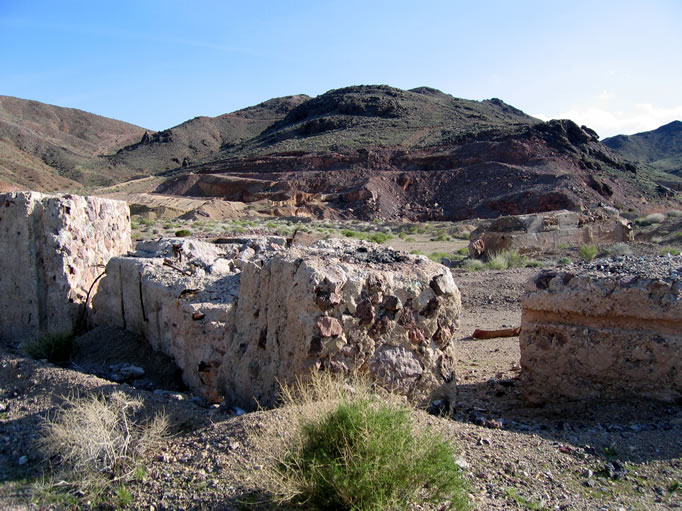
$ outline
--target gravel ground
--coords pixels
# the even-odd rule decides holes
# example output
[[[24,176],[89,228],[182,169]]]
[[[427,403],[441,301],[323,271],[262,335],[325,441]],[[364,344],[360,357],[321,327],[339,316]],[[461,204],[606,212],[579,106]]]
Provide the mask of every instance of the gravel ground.
[[[525,406],[518,381],[519,361],[518,338],[474,340],[470,337],[475,328],[492,329],[520,325],[520,294],[525,283],[538,269],[512,270],[454,274],[463,296],[464,311],[457,337],[458,357],[458,403],[452,417],[436,417],[415,409],[414,420],[439,430],[458,450],[458,460],[471,484],[471,498],[475,509],[659,510],[682,508],[682,404],[663,404],[649,401],[620,403],[551,403],[537,409]],[[67,395],[111,392],[116,389],[141,398],[149,412],[164,410],[171,421],[173,435],[159,443],[143,460],[144,470],[126,486],[131,495],[130,509],[239,509],[239,501],[255,489],[264,464],[249,433],[285,419],[292,411],[281,409],[236,415],[223,408],[208,408],[179,391],[142,390],[80,372],[22,358],[3,348],[0,357],[0,509],[60,509],[68,507],[52,496],[39,492],[35,483],[49,467],[34,442],[44,420]],[[105,501],[111,508],[122,507],[115,494]],[[89,508],[84,497],[78,505]]]

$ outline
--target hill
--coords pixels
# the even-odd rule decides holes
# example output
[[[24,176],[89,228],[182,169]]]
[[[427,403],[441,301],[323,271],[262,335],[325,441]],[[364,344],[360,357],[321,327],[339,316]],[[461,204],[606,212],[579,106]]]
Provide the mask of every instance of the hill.
[[[304,95],[299,95],[272,99],[251,107],[215,117],[197,117],[172,128],[152,134],[147,133],[137,142],[127,146],[108,159],[113,167],[124,167],[148,175],[205,160],[240,143],[257,136],[267,128],[284,117],[288,112],[310,98]]]
[[[478,101],[459,99],[426,86],[407,91],[381,85],[349,87],[331,91],[302,103],[257,136],[224,149],[208,159],[165,173],[170,179],[159,187],[158,192],[194,196],[211,196],[282,209],[279,214],[373,218],[398,218],[451,220],[543,211],[564,208],[576,210],[599,202],[635,209],[644,200],[658,200],[654,185],[599,141],[596,132],[567,120],[542,122],[497,99]]]
[[[619,135],[604,139],[603,143],[626,159],[635,162],[639,165],[648,169],[657,174],[659,181],[664,181],[678,190],[682,190],[682,122],[678,120],[662,126],[654,130],[630,135]]]
[[[95,184],[100,185],[128,178],[132,175],[125,170],[119,176],[112,172],[108,165],[100,160],[101,155],[113,153],[122,147],[142,137],[145,130],[137,126],[75,109],[59,107],[38,102],[0,95],[0,180],[10,184],[42,190],[72,189]]]
[[[135,184],[103,189],[102,193],[124,193],[125,189],[191,197],[215,197],[243,203],[266,214],[373,219],[452,220],[536,212],[565,208],[575,210],[601,203],[636,211],[653,202],[680,202],[675,190],[682,181],[673,166],[662,171],[657,165],[666,159],[663,142],[649,153],[651,161],[637,166],[599,141],[596,132],[567,120],[540,121],[496,98],[480,101],[460,99],[428,87],[403,90],[383,85],[362,85],[333,90],[314,98],[302,95],[277,98],[218,117],[197,117],[159,133],[80,111],[0,96],[0,180],[6,184],[42,190],[77,190],[83,187],[116,185],[136,178]]]

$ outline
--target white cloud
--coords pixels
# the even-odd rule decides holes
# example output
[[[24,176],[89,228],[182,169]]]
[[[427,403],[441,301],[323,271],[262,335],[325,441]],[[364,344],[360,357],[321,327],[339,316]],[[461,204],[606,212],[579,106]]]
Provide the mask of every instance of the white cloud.
[[[542,120],[557,119],[570,119],[580,125],[585,125],[595,130],[601,138],[622,134],[631,134],[655,129],[674,120],[682,120],[682,105],[673,107],[659,107],[649,104],[636,104],[627,110],[608,108],[609,93],[605,91],[599,95],[599,105],[572,109],[555,115],[533,114]]]

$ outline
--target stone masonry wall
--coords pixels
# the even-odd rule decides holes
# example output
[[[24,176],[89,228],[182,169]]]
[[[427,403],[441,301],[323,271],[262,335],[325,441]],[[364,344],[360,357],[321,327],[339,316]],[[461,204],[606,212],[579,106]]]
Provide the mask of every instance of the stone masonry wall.
[[[73,330],[89,288],[111,257],[125,253],[132,248],[129,211],[125,202],[73,195],[50,195],[34,192],[14,192],[0,195],[0,328],[0,340],[17,340],[43,333],[55,333]]]
[[[483,224],[470,234],[469,252],[472,257],[479,257],[484,253],[489,255],[505,250],[518,250],[522,253],[541,252],[554,249],[562,245],[579,245],[597,243],[612,243],[632,240],[632,229],[628,222],[619,216],[617,211],[610,208],[598,208],[579,213],[564,210],[533,214],[501,217]]]
[[[621,257],[574,265],[562,271],[542,271],[527,287],[522,304],[522,322],[520,339],[522,378],[527,398],[532,402],[539,403],[558,398],[582,399],[597,398],[618,399],[636,396],[672,402],[682,397],[682,256],[670,257]]]
[[[223,400],[251,410],[258,402],[268,406],[275,399],[278,382],[289,382],[311,370],[365,371],[416,401],[435,393],[454,402],[455,355],[451,341],[461,309],[460,294],[449,270],[422,257],[407,255],[371,244],[337,240],[321,241],[310,247],[286,247],[284,238],[260,238],[244,244],[212,245],[192,240],[169,240],[141,245],[138,257],[117,257],[111,261],[93,304],[93,323],[112,324],[144,334],[153,347],[174,358],[190,388],[214,402]]]

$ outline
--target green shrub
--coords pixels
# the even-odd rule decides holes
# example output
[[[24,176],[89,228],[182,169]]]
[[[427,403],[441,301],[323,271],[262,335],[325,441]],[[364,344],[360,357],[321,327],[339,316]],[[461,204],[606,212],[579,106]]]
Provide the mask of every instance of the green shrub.
[[[282,477],[289,479],[298,486],[300,493],[296,499],[318,509],[365,510],[404,509],[412,503],[441,503],[448,499],[454,509],[468,509],[466,486],[455,460],[452,446],[430,432],[414,435],[409,410],[367,399],[342,402],[330,413],[318,420],[302,423],[303,444],[286,455],[280,467]]]
[[[585,261],[589,261],[593,260],[596,256],[599,250],[596,245],[584,245],[579,248],[579,254],[581,258]]]
[[[457,254],[465,256],[467,256],[469,255],[469,251],[468,247],[461,247],[461,248],[457,250]]]
[[[346,237],[353,238],[360,238],[360,240],[363,236],[362,233],[348,229],[343,229],[342,231],[341,229],[341,234]]]
[[[393,238],[393,236],[392,235],[381,232],[377,232],[372,234],[368,237],[368,240],[379,244],[383,244],[386,241]]]
[[[178,237],[186,237],[191,235],[191,231],[190,231],[187,229],[180,229],[175,232],[175,236]]]
[[[57,333],[55,334],[45,334],[24,342],[21,346],[22,351],[32,358],[37,359],[46,359],[51,362],[57,364],[64,364],[69,362],[75,349],[75,336],[71,333]]]
[[[676,248],[670,247],[666,247],[661,250],[661,255],[669,255],[676,256],[681,254],[680,250]]]
[[[504,250],[497,253],[491,253],[488,257],[488,261],[485,266],[489,269],[498,270],[502,270],[512,268],[524,267],[529,263],[528,258],[520,254],[518,250]]]
[[[558,265],[568,265],[572,263],[572,260],[568,257],[562,257],[557,261]]]
[[[480,271],[484,269],[485,268],[485,264],[480,260],[476,259],[468,259],[466,260],[465,260],[462,267],[466,270],[469,271]]]

